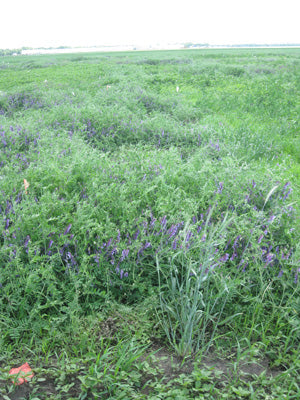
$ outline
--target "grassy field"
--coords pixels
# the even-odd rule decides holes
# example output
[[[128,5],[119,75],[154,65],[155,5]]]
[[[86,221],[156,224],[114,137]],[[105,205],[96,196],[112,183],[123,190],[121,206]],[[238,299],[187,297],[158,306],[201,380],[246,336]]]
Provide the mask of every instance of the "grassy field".
[[[300,298],[299,294],[300,266],[300,149],[299,122],[300,49],[231,49],[227,50],[196,50],[3,57],[0,61],[0,398],[13,400],[112,399],[300,399]],[[27,383],[16,387],[7,373],[27,361],[36,375]]]

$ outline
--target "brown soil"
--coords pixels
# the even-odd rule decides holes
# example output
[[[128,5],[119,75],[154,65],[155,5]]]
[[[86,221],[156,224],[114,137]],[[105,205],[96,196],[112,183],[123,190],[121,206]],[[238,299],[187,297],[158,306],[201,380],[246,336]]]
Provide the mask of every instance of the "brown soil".
[[[182,358],[178,357],[168,349],[156,343],[151,348],[140,360],[148,363],[148,365],[156,371],[155,376],[149,372],[145,372],[142,379],[140,392],[145,395],[151,394],[153,384],[156,380],[166,383],[182,374],[190,375],[193,371],[197,362],[197,369],[210,370],[216,374],[217,380],[221,375],[222,380],[229,380],[233,373],[234,356],[229,359],[221,359],[213,353],[211,353],[202,358],[200,362],[191,357],[183,361]],[[65,392],[61,392],[56,382],[52,376],[41,376],[46,379],[41,382],[36,375],[32,382],[13,387],[10,381],[6,381],[0,380],[0,400],[25,400],[36,397],[41,400],[74,400],[79,399],[81,382],[77,377],[72,377],[71,382],[74,384]],[[237,365],[236,372],[245,380],[250,381],[253,375],[259,376],[263,371],[268,376],[276,376],[283,371],[269,369],[268,359],[264,359],[256,361],[244,359]],[[115,326],[108,319],[103,327],[107,332],[107,336],[110,337],[115,329]],[[91,400],[94,398],[89,396],[85,398]],[[7,397],[1,397],[2,395]]]

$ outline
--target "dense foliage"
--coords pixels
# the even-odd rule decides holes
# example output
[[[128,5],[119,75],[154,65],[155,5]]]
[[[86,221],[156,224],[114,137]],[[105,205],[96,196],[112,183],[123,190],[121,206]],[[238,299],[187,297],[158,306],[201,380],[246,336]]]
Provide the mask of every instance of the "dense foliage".
[[[282,395],[292,396],[297,392],[296,377],[299,372],[299,315],[300,243],[299,204],[300,193],[299,86],[299,51],[295,49],[252,50],[196,50],[102,54],[5,57],[0,62],[0,300],[1,359],[15,359],[20,348],[31,348],[30,352],[47,358],[50,353],[64,350],[68,356],[84,359],[87,351],[93,363],[99,354],[122,353],[121,349],[142,355],[141,346],[150,345],[154,339],[171,346],[179,356],[200,354],[213,348],[225,351],[242,346],[260,349],[273,365],[289,371],[290,389],[282,382]],[[139,355],[128,364],[121,358],[106,362],[124,365],[123,375],[118,373],[95,377],[95,370],[81,373],[81,399],[87,393],[96,397],[103,383],[103,394],[117,398],[146,398],[135,383],[125,390],[121,383]],[[101,320],[125,308],[125,314],[141,320],[130,334],[138,344],[122,344],[128,332],[124,327],[115,335],[121,340],[117,345],[107,339],[100,349],[89,343],[82,328],[89,321]],[[197,384],[178,382],[186,391],[179,397],[169,393],[156,398],[195,398]],[[80,349],[76,352],[67,336],[71,331]],[[211,386],[211,396],[219,396],[222,390]],[[247,398],[266,398],[263,389],[257,389],[258,397]],[[87,329],[91,336],[96,328],[94,322]],[[128,391],[127,397],[119,397],[122,390]]]

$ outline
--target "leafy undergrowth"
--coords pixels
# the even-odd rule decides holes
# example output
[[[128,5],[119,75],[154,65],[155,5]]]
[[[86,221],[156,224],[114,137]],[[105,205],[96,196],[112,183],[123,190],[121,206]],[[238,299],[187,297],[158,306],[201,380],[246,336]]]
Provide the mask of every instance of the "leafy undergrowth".
[[[299,275],[300,271],[299,176],[299,55],[297,50],[196,51],[45,56],[13,58],[0,75],[0,367],[0,393],[4,399],[84,399],[103,398],[126,399],[182,399],[203,398],[296,399],[299,392]],[[8,375],[9,370],[27,361],[36,374],[30,382],[14,388]]]
[[[137,310],[121,307],[120,311],[115,310],[111,316],[100,319],[100,315],[95,315],[90,319],[80,321],[86,325],[77,328],[81,331],[72,337],[72,343],[60,343],[57,349],[61,353],[48,349],[46,353],[33,356],[29,349],[23,348],[15,362],[21,362],[28,355],[30,364],[34,368],[35,376],[27,383],[17,387],[12,384],[7,370],[2,361],[0,378],[2,399],[99,399],[105,398],[126,399],[133,398],[140,399],[229,398],[227,399],[248,398],[256,399],[297,398],[299,388],[297,382],[299,370],[299,361],[295,360],[296,352],[286,355],[279,365],[263,354],[264,346],[262,342],[250,343],[246,341],[234,348],[228,348],[229,343],[219,342],[205,354],[190,355],[185,358],[179,357],[167,347],[157,336],[150,341],[146,333],[150,334],[150,326],[141,328],[141,320],[145,318]],[[292,359],[296,363],[291,367],[286,366]]]

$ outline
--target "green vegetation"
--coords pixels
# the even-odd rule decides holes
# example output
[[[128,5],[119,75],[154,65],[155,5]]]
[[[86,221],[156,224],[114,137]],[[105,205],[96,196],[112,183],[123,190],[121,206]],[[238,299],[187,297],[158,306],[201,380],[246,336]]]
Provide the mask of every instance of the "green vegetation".
[[[0,398],[7,399],[282,399],[299,399],[299,379],[300,299],[299,295],[300,251],[299,201],[300,197],[299,76],[300,53],[298,49],[196,50],[6,57],[0,59],[0,357]],[[29,383],[14,388],[8,374],[10,369],[27,361],[36,375]]]

